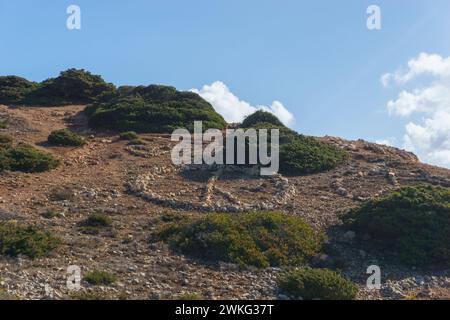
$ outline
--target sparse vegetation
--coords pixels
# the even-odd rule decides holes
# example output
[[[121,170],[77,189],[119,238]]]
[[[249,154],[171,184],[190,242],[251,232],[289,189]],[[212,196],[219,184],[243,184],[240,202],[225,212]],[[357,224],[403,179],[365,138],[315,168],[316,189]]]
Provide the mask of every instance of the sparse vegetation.
[[[128,132],[123,132],[119,134],[119,138],[122,140],[134,140],[139,139],[139,137],[137,133],[133,131],[126,131]]]
[[[422,266],[428,266],[439,265],[450,266],[450,189],[424,185],[410,187],[405,187],[390,193],[383,197],[366,203],[360,207],[350,211],[344,217],[345,226],[360,235],[368,235],[370,239],[369,247],[373,246],[392,256],[396,260],[409,265]]]
[[[69,187],[67,186],[63,186],[65,187],[60,187],[54,188],[49,196],[51,200],[56,201],[73,201],[75,197],[74,191]]]
[[[131,146],[136,145],[145,145],[145,142],[143,140],[139,139],[135,139],[131,140],[126,144]]]
[[[308,300],[316,299],[327,300],[351,300],[355,298],[358,291],[357,286],[352,282],[346,279],[340,274],[328,269],[315,269],[307,268],[294,270],[282,275],[278,281],[278,285],[281,292],[295,298],[300,298]]]
[[[96,270],[92,270],[84,276],[83,280],[87,282],[92,285],[105,285],[107,286],[113,284],[116,280],[116,276],[111,273],[104,271]]]
[[[59,130],[52,131],[48,138],[48,142],[52,145],[59,146],[82,146],[86,144],[86,142],[84,138],[77,134],[67,129],[63,129]]]
[[[59,165],[59,161],[50,154],[40,151],[30,146],[26,145],[10,146],[12,145],[2,146],[0,144],[0,171],[5,170],[18,171],[30,173],[42,172],[51,170],[55,168]]]
[[[12,139],[9,135],[4,134],[0,134],[0,147],[6,147],[11,145],[13,140]]]
[[[58,212],[57,212],[53,210],[49,210],[45,211],[42,215],[45,219],[52,219],[58,216],[59,215]]]
[[[0,129],[4,129],[8,128],[8,122],[5,120],[0,120]]]
[[[0,254],[15,257],[19,255],[24,255],[33,258],[41,257],[46,255],[51,251],[57,248],[60,244],[60,240],[52,235],[48,232],[40,230],[32,226],[21,226],[14,223],[4,223],[0,223]]]
[[[203,129],[213,128],[222,129],[227,125],[222,116],[215,112],[212,106],[198,95],[191,92],[179,92],[173,87],[157,85],[151,85],[147,87],[142,86],[136,87],[119,88],[116,93],[86,108],[86,113],[89,117],[89,123],[91,127],[115,130],[120,131],[134,131],[140,133],[170,133],[179,128],[186,128],[192,132],[195,119],[203,122]]]
[[[212,214],[198,219],[192,218],[180,218],[162,228],[158,233],[158,238],[167,240],[173,249],[195,257],[212,261],[221,261],[237,263],[243,266],[249,266],[264,267],[286,265],[295,265],[307,262],[315,254],[320,252],[324,238],[322,234],[314,230],[300,218],[286,215],[278,212],[256,212],[245,214]]]
[[[112,222],[111,218],[103,214],[99,213],[92,213],[82,224],[82,229],[84,233],[93,234],[97,234],[99,233],[103,230],[108,229],[112,226]]]

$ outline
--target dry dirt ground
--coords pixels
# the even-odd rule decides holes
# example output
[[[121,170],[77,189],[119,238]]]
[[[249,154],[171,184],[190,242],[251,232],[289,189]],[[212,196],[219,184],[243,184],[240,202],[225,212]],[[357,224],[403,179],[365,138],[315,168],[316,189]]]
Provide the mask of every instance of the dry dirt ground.
[[[165,244],[152,241],[152,233],[162,223],[159,218],[166,213],[201,215],[219,209],[226,211],[243,211],[249,208],[275,209],[304,218],[317,228],[326,230],[332,242],[330,253],[319,258],[317,265],[339,264],[345,273],[360,285],[360,299],[398,299],[403,298],[434,299],[450,297],[450,273],[446,270],[425,273],[421,271],[395,267],[381,257],[371,256],[355,243],[352,235],[339,230],[339,215],[348,209],[399,186],[424,182],[450,187],[450,171],[420,163],[414,155],[400,150],[363,141],[348,141],[331,137],[321,138],[347,150],[351,156],[345,165],[328,172],[297,177],[280,177],[263,178],[245,174],[188,170],[173,166],[169,156],[172,143],[167,135],[141,135],[145,146],[130,148],[114,134],[94,132],[89,129],[82,114],[83,106],[72,106],[47,108],[29,107],[11,108],[0,105],[0,119],[6,119],[9,125],[0,132],[10,134],[16,142],[28,143],[53,154],[62,160],[62,166],[50,172],[35,174],[8,172],[0,174],[0,220],[14,220],[44,228],[63,239],[63,246],[48,257],[31,260],[24,257],[14,258],[0,257],[0,289],[9,296],[25,299],[67,298],[75,295],[67,287],[67,266],[78,265],[84,273],[92,269],[104,270],[114,273],[119,280],[112,286],[92,286],[82,281],[82,292],[112,298],[143,299],[172,299],[187,294],[198,294],[207,299],[264,299],[285,298],[277,292],[275,279],[282,269],[242,270],[236,266],[224,263],[212,264],[193,260],[172,252]],[[45,142],[50,131],[68,127],[85,136],[90,142],[82,148],[50,147]],[[108,232],[92,235],[81,232],[80,224],[93,212],[101,212],[110,216],[114,223]],[[381,266],[383,286],[381,290],[365,290],[366,268],[374,264]],[[59,212],[58,217],[47,219],[42,215],[49,210]]]

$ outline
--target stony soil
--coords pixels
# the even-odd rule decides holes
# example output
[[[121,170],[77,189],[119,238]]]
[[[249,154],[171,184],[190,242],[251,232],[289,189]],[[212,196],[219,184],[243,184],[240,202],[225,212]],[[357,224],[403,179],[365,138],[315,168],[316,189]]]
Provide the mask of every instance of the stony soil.
[[[80,112],[84,106],[72,106],[48,108],[29,107],[11,108],[0,106],[0,118],[8,121],[9,127],[0,131],[9,134],[18,142],[25,142],[52,153],[64,162],[57,170],[40,174],[5,172],[0,175],[0,220],[15,220],[45,228],[63,239],[63,246],[48,257],[36,259],[0,257],[0,296],[24,299],[40,299],[53,297],[61,300],[75,295],[66,288],[67,266],[79,265],[83,273],[93,269],[105,270],[115,274],[119,280],[112,286],[93,286],[82,282],[83,294],[98,294],[108,298],[145,299],[172,299],[187,294],[197,294],[209,299],[260,299],[289,298],[277,293],[275,278],[283,269],[243,270],[232,264],[213,264],[192,260],[172,252],[164,243],[152,242],[152,234],[161,224],[161,215],[175,212],[181,215],[203,215],[213,211],[240,212],[252,209],[275,209],[303,217],[315,227],[326,231],[330,235],[330,253],[317,258],[316,266],[340,265],[344,273],[360,285],[359,299],[437,299],[450,297],[450,270],[423,271],[393,266],[383,257],[371,256],[354,242],[355,233],[339,231],[340,214],[366,200],[380,195],[394,188],[425,182],[450,188],[450,171],[420,163],[414,155],[394,148],[372,144],[364,141],[350,141],[329,137],[321,139],[347,150],[351,156],[347,163],[336,169],[325,173],[295,177],[278,176],[262,178],[249,172],[236,172],[220,169],[185,168],[171,165],[170,150],[173,143],[168,135],[140,135],[146,145],[132,147],[112,133],[94,132],[87,128],[86,120]],[[80,148],[49,147],[45,142],[50,131],[67,127],[87,137],[89,144]],[[97,235],[85,234],[79,224],[92,212],[101,212],[110,216],[114,223],[110,229]],[[374,264],[381,266],[383,286],[381,290],[369,290],[365,287],[367,267]],[[49,210],[57,212],[59,216],[47,220],[42,214]]]

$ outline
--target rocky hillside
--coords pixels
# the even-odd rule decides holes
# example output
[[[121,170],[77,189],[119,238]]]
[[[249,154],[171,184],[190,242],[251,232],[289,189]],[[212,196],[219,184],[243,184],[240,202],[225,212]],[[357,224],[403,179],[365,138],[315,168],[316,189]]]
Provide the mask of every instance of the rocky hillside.
[[[446,267],[423,269],[392,262],[389,257],[360,245],[356,232],[342,227],[342,214],[401,187],[425,184],[450,188],[450,171],[420,163],[412,153],[363,141],[348,141],[333,137],[320,138],[323,142],[345,150],[349,156],[342,165],[327,171],[306,175],[261,177],[244,170],[211,170],[207,168],[174,166],[169,158],[172,145],[168,134],[139,134],[139,143],[131,143],[115,133],[91,129],[85,114],[81,112],[86,106],[74,105],[59,107],[9,107],[2,105],[0,109],[0,134],[10,135],[16,143],[26,143],[59,159],[61,163],[55,170],[39,173],[26,173],[5,170],[0,175],[0,223],[31,226],[44,231],[59,239],[60,245],[48,253],[34,257],[22,253],[15,255],[4,252],[0,257],[0,297],[28,299],[57,298],[172,299],[190,297],[201,297],[207,299],[285,299],[293,297],[279,290],[277,278],[291,267],[272,265],[263,269],[231,262],[206,261],[178,251],[155,235],[172,215],[199,218],[214,212],[233,214],[257,210],[279,211],[293,217],[299,217],[315,230],[327,235],[326,250],[310,259],[309,266],[338,270],[358,286],[357,297],[361,299],[391,299],[406,298],[429,299],[450,297],[450,274]],[[81,135],[86,143],[68,147],[51,145],[47,140],[52,131],[66,128]],[[71,265],[80,265],[83,274],[82,289],[79,293],[70,292],[66,285],[67,267]],[[382,273],[382,289],[373,291],[366,289],[367,266],[380,265]]]

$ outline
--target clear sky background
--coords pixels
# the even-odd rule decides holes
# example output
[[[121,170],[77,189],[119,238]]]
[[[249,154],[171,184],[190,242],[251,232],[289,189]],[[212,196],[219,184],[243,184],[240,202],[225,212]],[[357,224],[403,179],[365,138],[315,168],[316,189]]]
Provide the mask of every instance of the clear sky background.
[[[14,74],[36,81],[41,81],[71,67],[87,69],[118,85],[130,85],[160,83],[172,85],[182,90],[196,89],[206,94],[215,95],[214,87],[228,98],[239,99],[236,108],[264,105],[274,108],[283,106],[293,114],[295,121],[290,124],[297,131],[310,135],[332,135],[352,139],[362,138],[408,148],[418,153],[422,160],[450,167],[450,123],[436,121],[450,115],[449,72],[438,73],[450,64],[450,14],[450,1],[446,0],[318,0],[310,1],[288,0],[172,0],[164,1],[142,0],[115,1],[105,0],[18,0],[12,1],[0,0],[0,75]],[[416,96],[423,89],[432,88],[437,82],[441,90],[438,98],[433,96],[410,112],[405,112],[399,94],[404,89]],[[66,9],[72,3],[81,7],[82,30],[67,30],[66,25]],[[371,31],[366,28],[367,8],[371,3],[381,7],[382,30]],[[390,72],[390,85],[383,86],[379,78]],[[410,60],[417,62],[418,70],[407,66]],[[219,105],[221,97],[211,96]],[[401,78],[412,72],[411,79]],[[396,103],[387,107],[390,100]],[[421,53],[429,54],[420,58]]]

